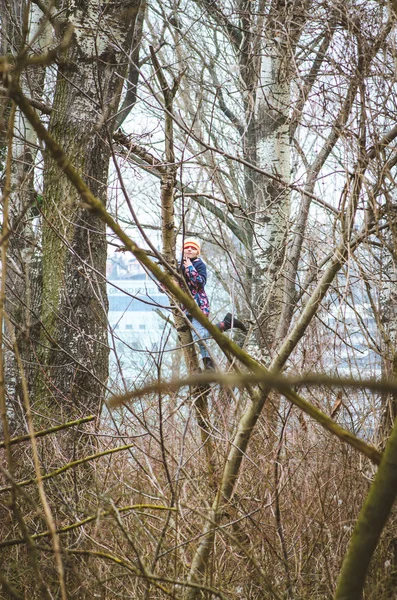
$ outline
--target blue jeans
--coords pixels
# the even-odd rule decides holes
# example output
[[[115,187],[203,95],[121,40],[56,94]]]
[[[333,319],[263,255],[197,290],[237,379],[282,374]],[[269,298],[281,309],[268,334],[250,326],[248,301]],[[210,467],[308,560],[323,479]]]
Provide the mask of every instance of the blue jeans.
[[[204,326],[199,323],[194,317],[191,322],[193,328],[192,333],[193,340],[198,343],[199,348],[200,352],[202,358],[211,357],[206,347],[200,340],[207,340],[211,337],[208,332]]]

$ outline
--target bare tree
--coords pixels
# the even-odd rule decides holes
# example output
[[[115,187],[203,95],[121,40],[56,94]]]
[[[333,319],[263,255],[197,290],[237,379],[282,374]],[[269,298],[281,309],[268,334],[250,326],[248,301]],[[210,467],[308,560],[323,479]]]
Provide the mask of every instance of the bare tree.
[[[6,401],[2,376],[1,413],[4,435],[0,490],[1,512],[2,594],[19,599],[30,589],[38,597],[115,597],[235,598],[360,597],[366,579],[367,598],[387,597],[396,575],[384,565],[394,563],[395,431],[380,450],[370,442],[381,417],[379,396],[396,394],[395,380],[377,381],[379,361],[359,360],[362,354],[393,357],[392,300],[380,281],[393,260],[393,200],[395,139],[393,65],[395,14],[377,3],[314,3],[212,2],[144,4],[132,3],[65,3],[52,9],[36,1],[31,7],[56,36],[47,49],[19,13],[12,20],[21,38],[9,36],[14,44],[13,57],[5,53],[0,62],[7,127],[2,236],[3,300],[8,281],[4,342],[13,345],[15,381],[7,381],[14,402]],[[148,356],[147,380],[110,397],[95,432],[91,428],[105,394],[107,367],[105,249],[107,230],[175,300],[179,344],[187,347],[187,375],[171,381],[163,364],[166,342]],[[252,329],[244,349],[225,336],[203,315],[185,291],[178,272],[175,240],[187,229],[202,236],[218,290],[235,286],[237,301],[250,317]],[[205,326],[222,354],[219,372],[200,373],[181,305]],[[126,205],[121,208],[106,202],[109,156]],[[162,249],[154,247],[141,216],[151,213],[151,226],[162,230]],[[42,255],[42,286],[22,258],[35,258]],[[16,161],[21,124],[25,123],[22,138],[25,169]],[[144,176],[144,206],[140,206],[134,180]],[[123,132],[114,132],[131,103],[137,116],[123,122]],[[28,432],[12,438],[10,417]],[[133,225],[145,241],[145,249],[130,237]],[[117,113],[127,72],[129,81],[119,118]],[[34,200],[42,221],[42,237],[37,231],[37,211],[31,211]],[[44,157],[42,184],[37,176],[41,153]],[[18,210],[14,223],[8,217],[8,205]],[[39,287],[33,303],[24,292]],[[43,97],[55,80],[54,97]]]

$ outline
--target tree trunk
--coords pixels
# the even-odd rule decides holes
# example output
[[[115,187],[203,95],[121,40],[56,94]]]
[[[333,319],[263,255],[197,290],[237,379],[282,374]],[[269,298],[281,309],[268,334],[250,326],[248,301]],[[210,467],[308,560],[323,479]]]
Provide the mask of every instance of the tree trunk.
[[[95,214],[88,213],[81,207],[77,193],[52,160],[47,155],[45,167],[43,213],[43,271],[41,359],[43,368],[37,383],[37,400],[40,410],[54,402],[58,414],[66,419],[76,414],[99,411],[108,375],[107,315],[108,305],[105,280],[107,248],[105,226]],[[67,16],[74,29],[71,42],[59,66],[50,127],[51,134],[79,169],[94,194],[106,203],[107,181],[110,153],[108,142],[112,135],[115,115],[118,107],[139,0],[114,2],[100,12],[96,2],[89,0],[78,4],[70,2],[67,8]]]
[[[10,258],[6,281],[7,290],[6,309],[10,324],[7,328],[8,345],[5,359],[7,395],[12,407],[11,416],[13,430],[25,424],[22,394],[22,377],[25,377],[30,390],[34,379],[35,363],[34,359],[39,331],[38,317],[40,312],[41,290],[41,256],[39,248],[40,237],[39,232],[38,206],[40,198],[35,189],[34,177],[37,152],[37,136],[34,130],[23,114],[17,108],[14,129],[11,181],[10,227],[11,231],[8,253]],[[27,42],[31,50],[30,54],[43,52],[49,45],[52,35],[51,28],[36,5],[32,4],[30,8],[30,24]],[[21,83],[24,93],[33,100],[42,100],[45,76],[45,67],[34,68],[30,67],[21,74]],[[23,368],[23,374],[18,368],[13,346],[14,340],[17,345]],[[9,25],[9,36],[10,44],[18,42],[13,36]],[[18,17],[15,12],[13,16],[17,21]]]
[[[254,273],[254,296],[260,299],[257,317],[258,331],[257,340],[261,349],[262,357],[268,361],[282,310],[284,282],[283,268],[290,213],[290,194],[287,186],[290,178],[290,151],[289,128],[290,83],[288,63],[288,54],[272,40],[267,40],[265,51],[262,61],[260,85],[257,97],[256,120],[258,125],[257,144],[258,167],[268,171],[275,179],[262,176],[257,178],[256,196],[256,214],[253,241]]]

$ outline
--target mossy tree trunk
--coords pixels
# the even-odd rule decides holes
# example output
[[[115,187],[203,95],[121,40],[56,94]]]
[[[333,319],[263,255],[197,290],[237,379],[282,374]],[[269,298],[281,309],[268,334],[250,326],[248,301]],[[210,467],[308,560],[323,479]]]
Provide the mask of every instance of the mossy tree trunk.
[[[76,192],[51,158],[47,156],[45,162],[43,204],[43,263],[41,359],[43,368],[36,382],[36,406],[39,411],[47,412],[50,405],[61,419],[98,410],[102,401],[108,374],[107,315],[108,305],[105,282],[107,247],[105,226],[97,216],[84,210]],[[78,168],[94,194],[106,203],[110,150],[109,146],[128,62],[128,54],[140,0],[113,2],[100,7],[96,2],[87,0],[79,3],[69,2],[66,6],[64,27],[73,25],[72,40],[58,66],[57,80],[49,131]]]

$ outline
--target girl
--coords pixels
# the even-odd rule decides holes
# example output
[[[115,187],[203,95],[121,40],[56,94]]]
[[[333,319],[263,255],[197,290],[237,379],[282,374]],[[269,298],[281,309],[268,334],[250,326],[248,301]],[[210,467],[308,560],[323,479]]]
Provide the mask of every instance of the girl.
[[[207,269],[205,264],[199,256],[201,252],[201,246],[200,241],[194,238],[189,238],[184,241],[183,250],[183,256],[182,273],[189,289],[195,301],[202,312],[208,317],[210,312],[210,308],[208,299],[205,288],[207,277]],[[198,342],[199,347],[205,368],[213,371],[214,365],[206,347],[200,340],[208,338],[208,331],[194,318],[185,310],[186,314],[192,324],[193,328],[192,333],[194,341]],[[234,327],[238,328],[245,332],[248,330],[243,323],[238,319],[233,317],[231,313],[227,313],[223,320],[216,325],[223,333]]]

